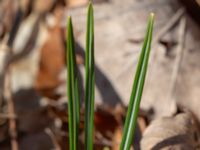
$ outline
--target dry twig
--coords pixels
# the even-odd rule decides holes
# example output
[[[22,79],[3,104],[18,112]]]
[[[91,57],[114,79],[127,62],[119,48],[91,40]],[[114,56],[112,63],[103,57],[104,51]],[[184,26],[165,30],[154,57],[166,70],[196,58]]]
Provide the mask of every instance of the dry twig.
[[[11,85],[10,73],[10,69],[8,69],[5,77],[4,90],[4,96],[7,101],[8,111],[8,115],[11,116],[15,116],[15,112],[13,100],[12,98]],[[16,125],[16,121],[15,118],[11,117],[9,119],[9,131],[11,139],[11,146],[12,150],[18,150],[17,133]]]
[[[157,33],[153,39],[152,46],[153,46],[152,55],[150,63],[152,65],[156,63],[154,63],[157,58],[156,48],[154,47],[157,47],[158,44],[160,39],[176,24],[183,14],[184,14],[185,10],[184,8],[180,8],[175,14],[162,29]],[[156,68],[156,66],[155,64],[154,67],[152,67],[151,71],[153,74],[154,70],[153,68]]]
[[[153,44],[157,44],[159,42],[160,38],[164,36],[178,21],[184,13],[185,11],[185,9],[184,8],[180,8],[174,15],[173,17],[172,15],[172,17],[165,26],[164,25],[162,29],[161,27],[161,29],[155,36],[153,40]]]
[[[176,49],[176,57],[174,66],[171,79],[168,93],[167,100],[173,100],[173,95],[176,87],[176,83],[177,79],[181,64],[183,56],[184,48],[185,33],[186,23],[186,18],[184,17],[183,16],[180,22],[178,36],[178,45]]]

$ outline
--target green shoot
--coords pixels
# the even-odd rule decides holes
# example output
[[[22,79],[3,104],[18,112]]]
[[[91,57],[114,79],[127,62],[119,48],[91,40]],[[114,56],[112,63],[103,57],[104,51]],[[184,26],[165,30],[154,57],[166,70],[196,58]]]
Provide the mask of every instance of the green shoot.
[[[87,23],[86,43],[86,59],[85,57],[86,63],[85,62],[86,70],[86,78],[85,83],[86,81],[85,94],[85,150],[93,150],[93,135],[94,117],[94,85],[95,81],[94,66],[94,24],[93,7],[91,3],[90,3],[88,8]]]
[[[124,129],[123,133],[122,140],[120,147],[120,150],[130,150],[131,144],[133,143],[133,139],[135,128],[136,128],[137,120],[138,113],[141,99],[144,85],[146,73],[148,65],[148,61],[150,52],[152,37],[153,28],[154,18],[154,14],[151,14],[148,21],[148,25],[144,42],[137,67],[136,73],[131,95],[127,113],[126,118]]]
[[[68,23],[67,42],[67,58],[68,80],[67,88],[68,90],[68,113],[69,131],[69,140],[70,150],[77,150],[78,148],[78,133],[79,127],[80,109],[80,102],[78,85],[77,66],[76,61],[74,45],[74,41],[73,28],[71,18],[70,16],[68,19]]]

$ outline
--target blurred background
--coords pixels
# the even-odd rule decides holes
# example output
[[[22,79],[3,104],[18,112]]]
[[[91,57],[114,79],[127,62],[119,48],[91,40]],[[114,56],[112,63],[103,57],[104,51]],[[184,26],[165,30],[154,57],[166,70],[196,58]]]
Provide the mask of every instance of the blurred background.
[[[122,134],[124,120],[131,92],[136,67],[143,41],[147,24],[147,19],[150,12],[155,12],[155,22],[152,49],[144,92],[141,104],[141,109],[139,114],[137,131],[135,136],[134,145],[135,150],[140,150],[140,142],[144,131],[153,120],[165,117],[172,117],[182,111],[189,111],[198,123],[200,119],[200,41],[200,0],[93,0],[95,16],[95,67],[96,79],[95,84],[96,88],[95,107],[95,131],[94,140],[95,150],[118,150]],[[67,105],[66,80],[67,76],[66,59],[66,33],[67,17],[71,14],[74,26],[76,54],[76,60],[78,64],[81,84],[81,96],[83,101],[84,81],[84,66],[85,44],[86,22],[88,0],[0,0],[0,150],[68,150],[68,124]],[[80,137],[80,149],[83,149],[83,117],[83,110],[82,115],[80,128],[81,132]],[[197,126],[197,133],[199,136],[199,124]],[[82,103],[82,110],[84,109],[84,103]]]

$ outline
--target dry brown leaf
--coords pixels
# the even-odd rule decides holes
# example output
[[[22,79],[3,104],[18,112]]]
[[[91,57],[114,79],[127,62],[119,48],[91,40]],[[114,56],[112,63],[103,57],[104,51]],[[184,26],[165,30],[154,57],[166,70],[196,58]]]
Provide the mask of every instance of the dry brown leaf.
[[[86,4],[87,4],[88,0],[66,0],[66,2],[68,6],[69,7],[73,7],[80,6]]]
[[[0,25],[1,27],[0,36],[4,36],[2,35],[6,34],[11,31],[12,26],[13,22],[14,19],[17,11],[17,1],[7,0],[2,0],[0,3],[0,21],[1,19]]]
[[[197,146],[199,146],[200,138],[200,134],[197,125],[193,116],[189,113],[181,113],[173,117],[162,117],[164,118],[157,119],[151,123],[144,133],[141,143],[141,149],[144,150],[193,150],[197,149]]]
[[[41,49],[41,53],[40,64],[39,70],[36,82],[36,89],[46,96],[53,98],[54,96],[53,90],[60,84],[59,75],[64,67],[65,67],[65,55],[64,51],[65,49],[64,45],[64,41],[62,37],[62,30],[59,25],[59,22],[57,22],[55,26],[49,29],[49,33],[47,41],[45,43]]]
[[[52,7],[55,1],[53,0],[44,0],[46,1],[40,0],[35,0],[34,3],[34,12],[35,12],[40,14],[48,12]]]
[[[114,133],[114,132],[118,125],[119,126],[118,122],[114,115],[110,112],[100,108],[101,109],[99,109],[95,112],[94,123],[95,121],[94,125],[95,123],[95,129],[97,130],[105,137],[111,138],[110,133]]]
[[[123,128],[120,127],[116,128],[116,129],[114,133],[112,141],[113,140],[112,150],[119,150],[120,148],[120,144],[122,137],[122,129]]]

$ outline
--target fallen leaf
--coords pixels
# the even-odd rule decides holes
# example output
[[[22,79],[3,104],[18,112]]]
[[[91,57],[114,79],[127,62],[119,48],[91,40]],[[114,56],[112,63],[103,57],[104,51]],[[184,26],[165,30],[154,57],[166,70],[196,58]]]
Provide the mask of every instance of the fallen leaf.
[[[88,0],[66,0],[67,6],[70,7],[75,7],[87,4]]]
[[[36,81],[35,86],[36,88],[41,94],[51,98],[55,98],[56,95],[55,95],[54,91],[55,89],[61,82],[59,78],[60,73],[61,73],[65,66],[65,52],[64,40],[62,36],[62,29],[59,25],[59,21],[57,19],[56,22],[55,26],[49,28],[48,33],[48,37],[41,49],[41,55],[40,59],[39,70]]]
[[[157,119],[150,124],[145,131],[141,142],[141,149],[144,150],[192,150],[196,149],[199,145],[200,139],[200,135],[199,130],[197,127],[197,123],[192,115],[188,112],[186,113],[182,113],[175,115],[177,116],[169,117],[165,117]]]

